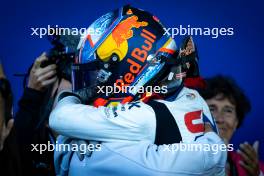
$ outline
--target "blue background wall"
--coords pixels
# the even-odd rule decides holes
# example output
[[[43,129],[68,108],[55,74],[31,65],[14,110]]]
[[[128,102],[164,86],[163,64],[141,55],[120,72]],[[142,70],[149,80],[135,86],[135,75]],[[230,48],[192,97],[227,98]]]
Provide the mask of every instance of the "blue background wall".
[[[87,27],[95,19],[109,11],[128,3],[151,12],[160,18],[165,26],[170,27],[177,27],[181,24],[185,26],[189,24],[193,27],[230,27],[234,28],[234,36],[224,36],[213,39],[209,36],[195,36],[194,38],[199,48],[201,73],[204,77],[211,76],[219,73],[230,75],[235,78],[240,86],[244,88],[252,103],[253,110],[248,116],[243,126],[237,132],[233,140],[236,146],[241,142],[247,141],[252,142],[257,139],[261,141],[260,152],[262,160],[264,160],[264,122],[262,113],[263,103],[263,66],[264,62],[263,53],[263,36],[264,2],[255,0],[248,1],[230,0],[215,1],[211,0],[199,0],[180,1],[160,0],[156,1],[146,0],[136,0],[132,1],[120,0],[72,1],[68,0],[58,1],[53,0],[39,1],[30,0],[20,1],[17,0],[13,1],[1,1],[0,12],[0,54],[7,76],[11,81],[16,103],[22,93],[22,79],[12,75],[15,73],[24,73],[37,56],[51,47],[45,38],[40,39],[36,36],[31,36],[31,27],[47,27],[47,25],[58,25],[61,27]],[[183,37],[174,38],[179,43]]]

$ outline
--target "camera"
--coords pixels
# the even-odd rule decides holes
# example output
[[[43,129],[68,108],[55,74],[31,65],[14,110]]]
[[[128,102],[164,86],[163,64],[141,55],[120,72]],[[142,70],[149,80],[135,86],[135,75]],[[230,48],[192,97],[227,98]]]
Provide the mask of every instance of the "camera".
[[[56,64],[57,66],[57,76],[60,78],[64,78],[70,81],[71,81],[71,66],[74,62],[77,51],[77,47],[80,39],[80,35],[49,35],[48,38],[49,41],[53,47],[49,50],[47,55],[48,59],[48,60],[43,61],[40,65],[40,67],[44,68],[45,67],[52,64]]]

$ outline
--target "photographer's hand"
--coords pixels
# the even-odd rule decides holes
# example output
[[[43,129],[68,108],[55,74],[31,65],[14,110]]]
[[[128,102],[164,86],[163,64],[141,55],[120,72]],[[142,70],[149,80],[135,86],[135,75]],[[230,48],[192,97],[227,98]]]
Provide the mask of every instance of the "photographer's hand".
[[[48,59],[45,53],[42,53],[42,55],[36,59],[32,68],[30,72],[28,87],[39,91],[43,91],[49,86],[53,84],[57,80],[56,71],[56,65],[54,64],[49,65],[43,68],[40,67],[41,63],[46,60],[48,60]]]

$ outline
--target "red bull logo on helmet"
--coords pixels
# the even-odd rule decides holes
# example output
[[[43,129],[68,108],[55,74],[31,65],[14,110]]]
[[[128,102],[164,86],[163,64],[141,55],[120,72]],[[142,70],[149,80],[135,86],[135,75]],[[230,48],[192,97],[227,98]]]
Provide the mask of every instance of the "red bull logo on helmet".
[[[119,24],[117,26],[113,31],[112,34],[114,40],[117,44],[118,47],[124,42],[128,39],[132,37],[133,36],[133,32],[132,28],[137,28],[145,26],[149,25],[148,24],[148,23],[144,21],[140,22],[138,21],[138,17],[134,15],[133,15],[124,20]]]
[[[126,60],[129,65],[129,72],[128,72],[121,76],[123,78],[121,79],[116,80],[116,85],[119,86],[127,86],[133,82],[135,78],[136,75],[140,73],[140,72],[143,68],[144,63],[147,58],[149,54],[148,53],[152,48],[153,45],[152,45],[155,41],[156,40],[156,36],[152,33],[149,31],[145,29],[143,29],[140,35],[141,35],[141,37],[145,39],[141,46],[139,47],[134,48],[132,52],[131,51],[131,56]]]
[[[102,61],[108,61],[109,57],[114,53],[118,55],[119,59],[119,62],[123,60],[127,54],[128,50],[128,39],[132,38],[134,33],[132,29],[135,28],[139,29],[137,28],[148,26],[148,22],[144,21],[138,21],[138,16],[132,14],[132,13],[131,9],[127,14],[132,15],[122,21],[116,26],[112,32],[100,46],[97,50],[97,53],[99,57]]]

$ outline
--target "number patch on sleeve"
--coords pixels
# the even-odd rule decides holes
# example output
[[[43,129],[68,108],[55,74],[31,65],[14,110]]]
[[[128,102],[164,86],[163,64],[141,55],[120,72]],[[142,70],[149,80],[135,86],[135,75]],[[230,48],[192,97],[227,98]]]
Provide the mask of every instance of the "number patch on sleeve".
[[[187,113],[186,113],[184,118],[185,122],[185,124],[188,130],[192,133],[197,133],[204,132],[204,124],[203,122],[199,123],[194,123],[195,120],[200,120],[198,119],[202,120],[201,116],[202,110],[197,110],[199,111],[195,111]]]

